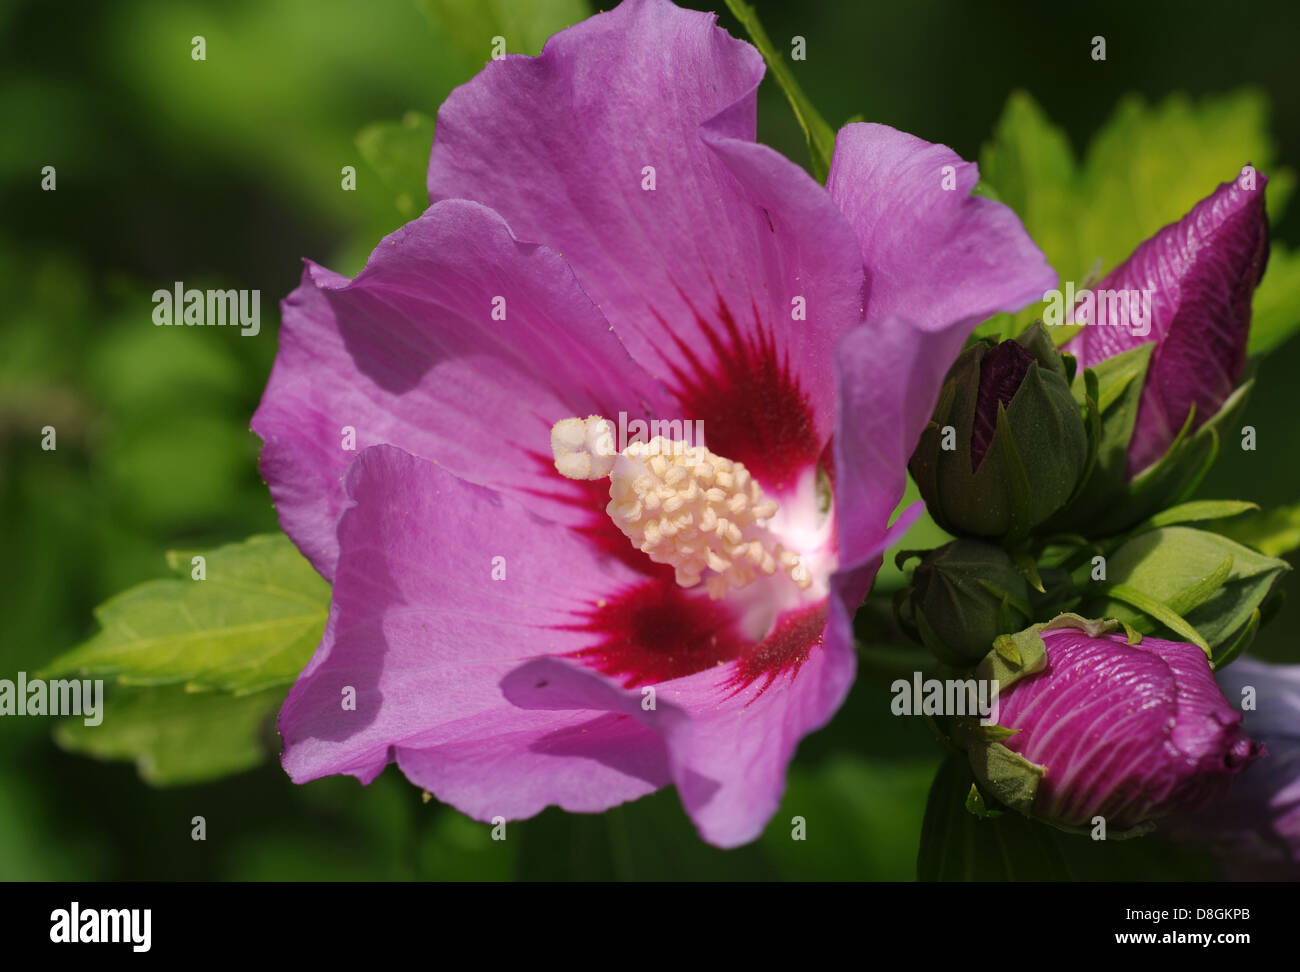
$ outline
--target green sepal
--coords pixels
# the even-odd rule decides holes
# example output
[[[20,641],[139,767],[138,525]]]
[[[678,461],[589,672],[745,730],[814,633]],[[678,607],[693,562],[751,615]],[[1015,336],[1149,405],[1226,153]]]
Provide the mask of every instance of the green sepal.
[[[989,807],[976,784],[972,783],[965,802],[965,809],[973,815],[981,819],[992,819],[1002,816],[1006,811]]]
[[[1034,590],[1041,594],[1045,594],[1046,592],[1037,564],[1033,556],[1026,550],[1017,550],[1012,555],[1013,559],[1021,573]]]
[[[937,634],[923,613],[915,612],[913,616],[917,631],[924,646],[941,661],[954,666],[961,666],[969,664],[968,660],[952,649],[948,647],[941,637]]]
[[[971,742],[966,748],[973,774],[981,790],[1003,805],[1027,816],[1031,816],[1038,785],[1045,771],[1046,767],[1031,762],[1000,743]]]
[[[943,662],[967,669],[985,656],[998,633],[1019,628],[1032,620],[1028,589],[1012,558],[999,546],[973,538],[960,538],[930,552],[913,572],[905,610],[898,613],[904,626],[915,628],[918,637]]]
[[[1096,372],[1088,368],[1083,375],[1085,392],[1084,399],[1084,410],[1088,449],[1084,467],[1074,491],[1065,505],[1068,509],[1084,491],[1094,475],[1100,454],[1103,434],[1100,405],[1100,388]]]
[[[1009,545],[1025,540],[1033,526],[1032,489],[1024,463],[1010,426],[1005,405],[999,402],[997,406],[996,427],[992,449],[996,450],[1004,466],[1004,481],[1009,502],[1010,527],[1004,539]]]
[[[1116,534],[1136,522],[1172,505],[1181,504],[1193,494],[1213,464],[1220,450],[1221,430],[1231,427],[1243,409],[1253,385],[1253,381],[1247,381],[1226,400],[1217,413],[1196,431],[1180,435],[1161,460],[1134,478],[1130,485],[1128,497],[1112,518],[1103,517],[1098,524],[1098,530]]]
[[[1211,661],[1211,667],[1216,671],[1228,665],[1253,642],[1261,623],[1261,611],[1257,607],[1235,640],[1223,651]]]
[[[978,740],[989,743],[1000,742],[1020,732],[1020,730],[997,725],[987,725],[979,724],[977,728],[971,727],[968,731],[972,733]]]
[[[1020,632],[1000,635],[994,640],[994,648],[977,664],[975,672],[978,679],[996,682],[1001,693],[1018,680],[1042,670],[1046,664],[1046,648],[1040,635],[1041,625],[1034,625]]]
[[[1009,635],[1004,634],[997,637],[994,642],[993,647],[995,652],[1012,666],[1019,668],[1023,666],[1023,659],[1019,652],[1014,639]]]
[[[1217,500],[1189,501],[1166,509],[1150,517],[1134,529],[1132,533],[1144,532],[1148,530],[1189,523],[1226,519],[1261,509],[1258,504],[1245,501]]]
[[[1140,591],[1123,584],[1114,584],[1105,589],[1110,598],[1137,609],[1153,621],[1163,625],[1182,638],[1202,649],[1209,658],[1212,654],[1212,649],[1201,634],[1178,613],[1171,608]]]
[[[1084,631],[1089,637],[1097,637],[1120,628],[1120,622],[1113,619],[1091,619],[1066,611],[1047,621],[1032,625],[1019,632],[1001,635],[995,640],[993,649],[976,665],[975,674],[978,679],[997,681],[1000,695],[1018,680],[1040,671],[1046,666],[1047,656],[1042,634],[1046,631],[1073,628]]]
[[[950,533],[999,541],[1011,549],[1022,545],[1037,525],[1052,515],[1073,495],[1089,455],[1088,435],[1067,381],[1068,369],[1040,323],[1013,339],[1033,358],[1009,401],[1002,401],[985,417],[994,423],[993,438],[977,465],[971,451],[984,357],[1000,345],[980,339],[962,351],[946,375],[938,403],[908,465],[933,520]],[[943,449],[943,428],[952,427],[955,449]]]
[[[1142,391],[1154,346],[1151,342],[1113,356],[1083,370],[1072,382],[1072,392],[1081,410],[1088,414],[1090,430],[1097,438],[1090,444],[1090,460],[1084,476],[1065,508],[1048,521],[1047,529],[1066,533],[1080,527],[1095,535],[1096,522],[1127,489],[1127,451],[1132,438]],[[1093,427],[1091,403],[1095,403],[1097,418]]]

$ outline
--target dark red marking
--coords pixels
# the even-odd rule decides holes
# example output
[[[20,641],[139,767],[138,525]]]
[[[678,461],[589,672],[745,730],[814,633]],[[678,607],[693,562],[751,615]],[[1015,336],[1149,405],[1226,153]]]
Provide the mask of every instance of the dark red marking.
[[[822,646],[828,614],[827,602],[823,601],[782,614],[766,638],[746,652],[729,684],[738,693],[760,679],[766,679],[755,699],[762,695],[778,676],[788,673],[794,678],[814,647]]]
[[[780,494],[794,485],[800,473],[818,460],[819,446],[808,399],[791,370],[788,355],[778,355],[773,331],[763,326],[757,307],[753,307],[755,330],[748,336],[742,333],[726,303],[719,296],[717,314],[720,328],[691,307],[713,358],[708,364],[663,322],[689,367],[668,362],[677,384],[673,390],[688,420],[702,420],[708,448],[716,454],[744,464],[767,491]]]
[[[726,601],[713,601],[700,591],[690,592],[669,581],[646,581],[619,592],[602,605],[587,609],[581,622],[561,629],[597,633],[602,637],[596,645],[567,655],[621,682],[626,689],[685,677],[730,661],[739,663],[725,685],[736,693],[763,679],[760,695],[782,674],[796,675],[814,647],[822,644],[827,615],[825,601],[782,614],[767,637],[759,643],[748,642],[736,633],[734,612]]]
[[[582,624],[564,626],[563,630],[599,632],[603,637],[598,645],[571,653],[572,657],[609,676],[619,679],[627,689],[684,677],[738,657],[747,647],[734,631],[734,612],[721,602],[688,592],[670,579],[663,581],[646,581],[616,594],[603,605],[590,607]]]

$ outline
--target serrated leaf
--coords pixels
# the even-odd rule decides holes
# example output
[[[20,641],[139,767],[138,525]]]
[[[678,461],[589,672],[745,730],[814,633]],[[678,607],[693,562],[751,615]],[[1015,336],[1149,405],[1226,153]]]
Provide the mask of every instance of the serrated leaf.
[[[1074,159],[1064,134],[1055,127],[1027,93],[1015,91],[1009,99],[992,138],[981,152],[981,175],[1017,213],[1062,281],[1084,282],[1095,266],[1108,273],[1163,226],[1177,221],[1221,183],[1235,177],[1247,163],[1271,177],[1267,191],[1270,220],[1276,221],[1285,209],[1297,179],[1293,170],[1276,166],[1277,152],[1268,128],[1267,102],[1263,94],[1247,90],[1194,101],[1179,93],[1154,106],[1135,95],[1123,99],[1103,127],[1094,136],[1081,163]],[[1252,353],[1270,350],[1300,327],[1300,259],[1276,246],[1254,301],[1256,324],[1252,328]],[[1042,316],[1043,304],[1032,304],[1013,317],[1003,314],[980,326],[976,334],[1017,329]],[[1058,345],[1072,335],[1066,327],[1052,329]]]
[[[204,581],[191,579],[189,559],[180,562],[184,578],[149,581],[111,599],[95,611],[102,630],[85,643],[52,661],[41,677],[58,677],[75,673],[87,676],[115,676],[120,684],[140,686],[184,683],[189,691],[214,690],[244,694],[292,682],[319,643],[328,611],[330,588],[284,535],[261,535],[207,552]]]
[[[255,767],[267,756],[267,741],[273,738],[269,727],[286,694],[281,688],[237,696],[224,693],[188,693],[180,686],[111,692],[104,704],[103,722],[97,726],[86,726],[80,718],[63,719],[54,729],[55,742],[68,751],[104,760],[134,760],[141,778],[155,786],[169,786],[204,782]]]
[[[1296,176],[1291,170],[1275,167],[1276,149],[1268,130],[1267,98],[1258,91],[1246,90],[1195,100],[1177,93],[1154,106],[1133,94],[1121,100],[1111,117],[1090,143],[1082,169],[1081,195],[1090,205],[1079,216],[1081,255],[1086,262],[1100,259],[1107,270],[1122,262],[1138,245],[1160,228],[1176,221],[1219,184],[1235,177],[1246,163],[1269,175],[1269,210],[1275,218],[1283,212]]]
[[[834,151],[835,133],[803,92],[782,56],[772,44],[753,7],[741,0],[726,0],[727,7],[742,25],[762,55],[777,84],[788,100],[806,136],[814,172],[819,182],[825,182]]]
[[[1073,229],[1078,201],[1074,155],[1064,131],[1053,125],[1031,96],[1022,91],[1012,92],[990,142],[984,145],[979,159],[981,180],[992,188],[996,197],[1019,215],[1027,230],[1062,278],[1083,260],[1077,255],[1077,239]],[[986,332],[1017,333],[1041,314],[1041,304],[1036,304],[1015,315],[998,315],[976,332],[983,336]]]

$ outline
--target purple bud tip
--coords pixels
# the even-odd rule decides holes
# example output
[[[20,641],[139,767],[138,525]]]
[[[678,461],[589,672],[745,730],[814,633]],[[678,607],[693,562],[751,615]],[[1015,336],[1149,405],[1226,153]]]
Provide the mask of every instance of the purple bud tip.
[[[1193,809],[1223,795],[1238,772],[1261,755],[1262,748],[1241,730],[1242,715],[1230,706],[1216,683],[1204,653],[1194,645],[1149,638],[1130,646],[1122,633],[1091,637],[1076,628],[1044,632],[1048,663],[1044,670],[1012,686],[1001,701],[999,724],[1020,731],[1003,744],[1046,769],[1035,798],[1035,814],[1069,826],[1092,826],[1094,816],[1104,817],[1109,828],[1122,829],[1175,812]]]
[[[1088,324],[1069,346],[1084,367],[1150,341],[1156,341],[1128,456],[1130,475],[1136,474],[1163,456],[1195,406],[1195,426],[1212,417],[1235,389],[1244,372],[1253,292],[1264,274],[1270,246],[1265,206],[1266,177],[1248,167],[1236,180],[1222,184],[1179,221],[1165,227],[1143,243],[1094,290],[1094,312],[1080,315]]]
[[[1032,354],[1015,340],[1006,340],[990,350],[980,362],[980,378],[971,439],[972,472],[977,471],[993,440],[996,429],[998,406],[1009,404],[1035,360]]]

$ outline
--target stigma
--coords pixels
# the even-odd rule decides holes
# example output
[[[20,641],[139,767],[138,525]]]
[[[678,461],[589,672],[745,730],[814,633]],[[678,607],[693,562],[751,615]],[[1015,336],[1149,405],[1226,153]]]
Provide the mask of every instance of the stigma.
[[[654,562],[674,567],[676,583],[688,589],[702,583],[712,599],[720,599],[731,591],[745,588],[760,577],[783,573],[802,591],[811,586],[812,577],[798,555],[775,540],[764,525],[780,510],[743,465],[712,453],[707,448],[660,436],[617,450],[612,422],[594,414],[585,419],[567,418],[552,426],[551,441],[556,469],[567,478],[585,480],[610,479],[610,501],[605,511],[631,543]]]

